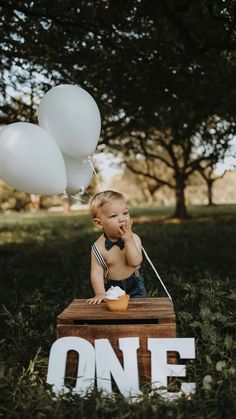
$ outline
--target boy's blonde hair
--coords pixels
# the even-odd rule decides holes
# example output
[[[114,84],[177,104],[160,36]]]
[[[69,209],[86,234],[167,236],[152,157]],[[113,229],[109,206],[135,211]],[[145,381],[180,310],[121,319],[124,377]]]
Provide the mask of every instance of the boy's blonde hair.
[[[115,191],[109,190],[95,194],[90,201],[90,210],[93,218],[96,218],[99,207],[100,209],[104,204],[117,200],[121,200],[127,203],[127,202],[124,196],[120,193]]]

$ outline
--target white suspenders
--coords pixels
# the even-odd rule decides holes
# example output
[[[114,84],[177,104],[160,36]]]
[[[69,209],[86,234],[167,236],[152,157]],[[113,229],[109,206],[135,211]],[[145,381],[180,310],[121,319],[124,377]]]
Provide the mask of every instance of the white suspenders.
[[[104,259],[95,243],[94,243],[91,248],[100,266],[102,266],[102,267],[104,271],[104,279],[106,279],[108,275],[108,267]]]
[[[91,248],[100,266],[102,266],[104,271],[104,278],[106,281],[106,279],[108,275],[108,267],[104,259],[95,243],[94,243]],[[149,262],[157,277],[160,282],[166,293],[172,302],[172,298],[169,293],[166,287],[160,277],[157,271],[149,257],[143,246],[142,245],[142,250],[148,262]]]

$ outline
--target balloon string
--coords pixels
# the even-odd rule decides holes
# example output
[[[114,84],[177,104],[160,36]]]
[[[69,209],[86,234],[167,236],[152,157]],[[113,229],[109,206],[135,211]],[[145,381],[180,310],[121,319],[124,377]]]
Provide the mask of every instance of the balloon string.
[[[69,197],[73,198],[77,200],[79,200],[83,202],[87,203],[86,200],[83,199],[79,197],[78,197],[68,194],[65,190],[62,195],[61,199],[65,199]]]
[[[67,196],[73,198],[77,200],[79,200],[83,202],[87,203],[87,201],[81,198],[68,194],[67,195]]]
[[[84,189],[84,194],[87,194],[89,197],[90,198],[93,196],[91,195],[85,190]]]
[[[161,284],[166,292],[170,300],[172,301],[172,298],[167,289],[156,269],[148,255],[143,246],[141,246],[142,249],[146,258],[150,264],[154,271]]]
[[[101,183],[95,168],[93,163],[92,160],[91,156],[88,156],[88,159],[87,159],[91,166],[94,174],[96,178],[98,184],[100,188],[101,192],[105,190],[104,186],[101,184],[103,183]]]

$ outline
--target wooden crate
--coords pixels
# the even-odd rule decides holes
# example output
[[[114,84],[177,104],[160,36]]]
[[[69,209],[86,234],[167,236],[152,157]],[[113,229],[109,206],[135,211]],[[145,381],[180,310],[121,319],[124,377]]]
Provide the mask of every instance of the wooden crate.
[[[118,338],[131,337],[139,337],[140,343],[140,347],[137,352],[138,360],[139,376],[142,382],[150,381],[151,373],[151,359],[150,352],[147,348],[147,338],[172,338],[176,337],[176,323],[173,305],[169,298],[139,298],[130,300],[127,312],[114,313],[109,311],[104,303],[97,305],[90,305],[83,299],[76,299],[57,317],[57,338],[68,336],[77,336],[85,339],[94,345],[94,339],[100,339],[105,338],[109,340],[122,365],[122,353],[119,348],[118,343]],[[67,360],[67,364],[66,375],[74,377],[76,376],[78,356],[74,351],[70,351]],[[176,363],[176,353],[172,352],[168,352],[168,363]]]

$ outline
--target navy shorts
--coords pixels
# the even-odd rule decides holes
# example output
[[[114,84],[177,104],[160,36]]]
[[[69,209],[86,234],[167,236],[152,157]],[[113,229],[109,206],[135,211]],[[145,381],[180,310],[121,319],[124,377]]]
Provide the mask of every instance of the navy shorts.
[[[116,280],[108,279],[106,282],[106,290],[111,286],[118,286],[126,292],[126,294],[129,294],[131,298],[146,298],[147,296],[147,292],[144,283],[144,279],[142,274],[138,275],[140,276],[135,276],[133,273],[131,276],[123,280]]]

